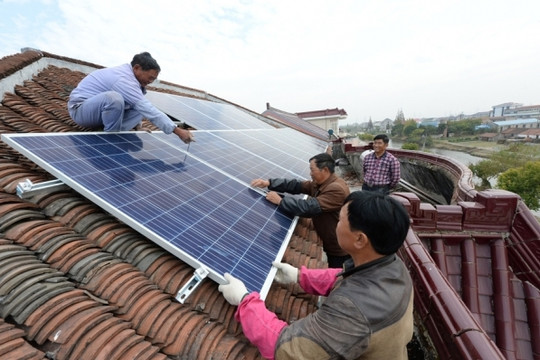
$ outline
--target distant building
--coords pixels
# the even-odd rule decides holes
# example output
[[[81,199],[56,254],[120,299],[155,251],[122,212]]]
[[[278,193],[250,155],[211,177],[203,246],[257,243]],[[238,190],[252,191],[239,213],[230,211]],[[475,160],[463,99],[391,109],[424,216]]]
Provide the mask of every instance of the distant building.
[[[492,110],[490,114],[490,117],[494,117],[505,116],[505,113],[508,111],[522,106],[524,104],[509,102],[507,103],[500,104],[498,105],[492,106]]]
[[[536,118],[540,117],[540,105],[533,105],[531,106],[522,106],[514,108],[507,109],[504,113],[504,115],[505,119],[518,118]]]
[[[472,114],[468,115],[464,115],[464,119],[486,119],[490,117],[490,111],[485,111],[483,112],[479,112]]]
[[[439,120],[435,119],[430,119],[428,120],[423,120],[417,125],[420,126],[426,127],[430,126],[435,127],[437,128],[439,125]]]
[[[501,137],[503,137],[498,133],[483,133],[478,135],[478,139],[482,141],[496,141]]]
[[[312,111],[300,112],[296,113],[296,115],[308,122],[321,128],[325,130],[329,130],[332,129],[334,133],[338,134],[339,130],[339,120],[343,120],[347,118],[347,114],[345,110],[336,108],[334,109],[318,110]]]
[[[535,118],[527,118],[523,119],[519,119],[499,121],[492,122],[498,127],[500,133],[501,132],[508,129],[521,129],[540,128],[540,121]]]
[[[386,133],[390,133],[391,130],[393,125],[393,120],[389,119],[390,118],[385,118],[384,120],[373,125],[378,126],[379,131]]]
[[[540,129],[527,129],[517,135],[518,138],[526,140],[540,140]]]

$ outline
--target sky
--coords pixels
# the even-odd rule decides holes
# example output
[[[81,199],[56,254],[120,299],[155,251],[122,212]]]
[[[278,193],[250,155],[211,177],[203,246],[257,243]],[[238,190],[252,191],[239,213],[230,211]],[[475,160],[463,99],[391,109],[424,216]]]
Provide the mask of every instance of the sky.
[[[536,43],[540,37],[540,1],[536,0],[199,0],[104,0],[0,0],[0,58],[18,53],[27,47],[108,67],[129,63],[136,53],[148,50],[161,66],[160,79],[204,91],[260,113],[266,109],[266,104],[290,113],[337,108],[345,110],[348,115],[343,124],[394,119],[401,110],[406,119],[439,117],[488,111],[495,105],[510,102],[532,105],[540,105],[540,46]]]

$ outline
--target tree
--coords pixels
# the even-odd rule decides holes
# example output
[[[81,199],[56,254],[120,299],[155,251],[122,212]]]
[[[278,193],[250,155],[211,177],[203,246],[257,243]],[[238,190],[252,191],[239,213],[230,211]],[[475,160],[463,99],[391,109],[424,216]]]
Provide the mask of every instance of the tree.
[[[367,131],[372,131],[374,127],[373,124],[371,117],[370,116],[369,121],[367,127]]]
[[[511,145],[506,149],[493,153],[489,158],[469,167],[475,175],[483,179],[487,179],[487,177],[495,177],[499,174],[509,169],[523,166],[526,162],[540,160],[540,148],[537,146],[532,146],[525,144],[516,143]]]
[[[513,168],[506,171],[499,176],[497,181],[498,187],[515,193],[519,195],[527,206],[532,210],[536,210],[540,209],[540,161],[531,161],[526,163],[522,166],[517,168]]]
[[[401,124],[403,124],[405,122],[405,118],[402,109],[399,109],[394,122],[394,125]]]
[[[447,124],[449,133],[453,133],[459,136],[464,135],[470,135],[474,133],[476,126],[480,125],[482,121],[479,119],[467,119],[465,120],[449,121]]]
[[[403,132],[404,126],[404,124],[402,123],[397,123],[399,124],[394,124],[393,128],[392,126],[391,134],[394,136],[401,136]]]
[[[491,188],[490,180],[496,179],[499,174],[507,169],[500,163],[496,161],[485,159],[487,160],[482,160],[475,164],[471,164],[469,167],[472,172],[476,176],[482,180],[481,188]]]
[[[400,109],[396,115],[396,117],[394,121],[394,124],[391,131],[391,135],[396,136],[400,136],[402,135],[405,121],[405,118],[402,110]]]
[[[407,136],[408,138],[416,129],[417,131],[418,126],[415,120],[414,119],[410,119],[406,121],[405,120],[404,127],[402,133],[403,136]]]

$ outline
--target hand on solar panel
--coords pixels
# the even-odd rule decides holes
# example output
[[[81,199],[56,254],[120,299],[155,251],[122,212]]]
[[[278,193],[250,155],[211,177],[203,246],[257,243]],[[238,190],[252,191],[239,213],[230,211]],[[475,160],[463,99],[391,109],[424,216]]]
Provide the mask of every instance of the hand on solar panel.
[[[279,193],[278,193],[274,191],[269,191],[266,195],[266,199],[272,203],[279,206],[282,200],[282,198]]]
[[[186,144],[195,141],[193,134],[188,130],[180,128],[181,127],[176,127],[173,132],[175,134]]]
[[[219,285],[218,289],[223,295],[226,300],[232,305],[237,306],[241,302],[245,295],[249,294],[244,283],[240,280],[234,277],[228,273],[224,273],[224,278],[229,282],[226,284]]]
[[[135,126],[135,131],[144,131],[148,133],[151,133],[151,130],[147,128],[144,128],[142,124],[143,123],[140,123]]]
[[[286,263],[274,262],[271,264],[278,269],[274,278],[277,283],[284,284],[297,283],[298,281],[299,272],[298,268]]]
[[[270,186],[270,182],[267,180],[262,179],[258,178],[260,179],[255,179],[251,181],[251,186],[255,187],[264,188]]]

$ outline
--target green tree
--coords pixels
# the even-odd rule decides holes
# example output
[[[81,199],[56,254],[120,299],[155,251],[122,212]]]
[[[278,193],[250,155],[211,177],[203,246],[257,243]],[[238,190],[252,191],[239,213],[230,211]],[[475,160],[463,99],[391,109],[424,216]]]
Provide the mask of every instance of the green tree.
[[[481,179],[483,188],[490,188],[490,180],[496,179],[500,174],[510,169],[522,167],[528,162],[535,161],[540,161],[540,147],[517,143],[511,145],[506,149],[492,154],[489,158],[469,166],[474,175]]]
[[[360,133],[362,134],[358,134],[358,138],[361,140],[368,142],[374,141],[373,140],[374,137],[373,134],[367,133]]]
[[[373,124],[371,117],[370,116],[369,121],[367,127],[367,129],[368,131],[372,131],[374,127]]]
[[[396,136],[402,136],[404,127],[405,119],[404,115],[402,110],[400,108],[397,113],[394,122],[391,132],[391,135]]]
[[[394,125],[399,124],[403,124],[405,121],[405,117],[402,110],[400,109],[399,109],[394,122]]]
[[[403,130],[402,135],[405,136],[409,137],[418,127],[416,122],[414,119],[410,119],[406,121],[405,121]]]
[[[400,136],[403,134],[404,124],[402,123],[397,123],[399,124],[394,124],[393,128],[392,126],[391,134],[394,136]]]
[[[491,188],[490,180],[496,179],[499,173],[508,169],[500,163],[496,161],[485,159],[487,160],[482,160],[475,164],[468,166],[474,175],[481,179],[482,182],[481,187],[484,188]]]
[[[438,128],[432,125],[419,125],[419,129],[420,128],[425,130],[425,135],[434,135],[438,133]]]
[[[448,132],[457,135],[455,136],[469,135],[473,134],[475,130],[476,126],[480,125],[483,121],[479,119],[467,119],[465,120],[449,121],[447,125],[448,125]]]
[[[519,167],[510,169],[502,173],[498,178],[497,185],[501,188],[515,193],[519,195],[527,206],[532,210],[536,210],[540,209],[540,161],[530,161]]]

